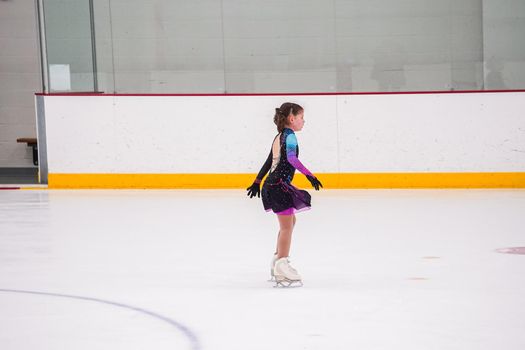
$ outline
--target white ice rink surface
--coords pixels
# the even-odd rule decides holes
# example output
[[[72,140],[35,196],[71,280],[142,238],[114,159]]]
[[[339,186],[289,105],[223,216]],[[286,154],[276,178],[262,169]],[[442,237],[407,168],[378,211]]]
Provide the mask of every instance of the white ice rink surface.
[[[313,210],[298,214],[291,255],[293,264],[303,276],[304,288],[276,289],[267,281],[278,228],[276,217],[263,211],[260,199],[247,199],[243,190],[199,191],[66,191],[30,190],[22,191],[0,191],[0,350],[69,349],[189,349],[252,350],[339,349],[466,350],[525,349],[525,255],[498,253],[497,248],[525,247],[525,190],[337,190],[313,191]]]

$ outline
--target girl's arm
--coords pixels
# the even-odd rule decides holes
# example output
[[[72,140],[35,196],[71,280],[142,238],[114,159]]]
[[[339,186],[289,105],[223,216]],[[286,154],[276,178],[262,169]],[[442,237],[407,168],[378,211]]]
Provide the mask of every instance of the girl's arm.
[[[288,162],[295,168],[299,171],[306,176],[310,176],[314,177],[314,175],[301,163],[297,157],[297,146],[298,144],[297,139],[294,133],[290,133],[286,138],[286,153]]]
[[[273,155],[272,156],[272,151],[271,149],[267,159],[260,170],[256,178],[255,183],[261,183],[261,182],[264,177],[268,172],[270,169],[271,168]]]

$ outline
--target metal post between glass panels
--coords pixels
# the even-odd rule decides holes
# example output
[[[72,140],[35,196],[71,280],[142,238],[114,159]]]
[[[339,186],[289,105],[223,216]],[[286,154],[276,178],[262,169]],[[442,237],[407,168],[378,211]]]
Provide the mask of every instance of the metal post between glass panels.
[[[41,68],[42,80],[42,87],[43,93],[49,93],[49,77],[47,60],[46,37],[44,15],[44,7],[43,0],[35,0],[36,12],[37,25],[38,37],[38,43],[39,47]]]
[[[90,23],[91,34],[92,52],[92,64],[94,84],[94,92],[98,92],[98,85],[97,68],[96,45],[95,28],[94,9],[93,0],[89,0]]]

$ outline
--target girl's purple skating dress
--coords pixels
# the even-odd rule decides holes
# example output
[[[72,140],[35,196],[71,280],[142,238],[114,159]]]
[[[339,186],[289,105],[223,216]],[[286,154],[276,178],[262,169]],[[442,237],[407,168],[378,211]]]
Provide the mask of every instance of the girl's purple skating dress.
[[[257,176],[256,182],[261,182],[263,177],[269,172],[268,176],[264,182],[261,193],[263,205],[266,212],[271,210],[275,213],[281,215],[290,215],[302,211],[310,209],[311,205],[311,196],[307,191],[298,189],[291,184],[296,169],[305,175],[314,176],[298,159],[299,149],[296,137],[294,131],[288,128],[284,128],[283,132],[276,136],[280,140],[279,154],[273,154],[273,146],[266,161]]]

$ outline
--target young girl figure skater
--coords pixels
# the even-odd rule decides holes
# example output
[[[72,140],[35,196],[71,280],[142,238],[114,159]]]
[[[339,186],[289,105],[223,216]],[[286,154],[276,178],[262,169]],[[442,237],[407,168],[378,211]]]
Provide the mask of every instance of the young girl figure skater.
[[[278,286],[288,287],[293,286],[302,286],[302,280],[296,269],[292,267],[288,258],[291,244],[291,237],[296,220],[295,213],[309,209],[311,205],[311,197],[308,192],[294,187],[291,183],[296,169],[306,176],[316,191],[322,186],[321,182],[298,160],[299,150],[295,132],[302,130],[304,123],[304,110],[300,105],[288,102],[275,109],[274,123],[277,125],[278,135],[274,138],[269,155],[253,183],[247,190],[250,198],[256,196],[261,197],[260,183],[265,175],[269,172],[262,187],[262,200],[265,211],[274,211],[277,216],[280,228],[277,240],[277,250],[272,260],[271,273]]]

